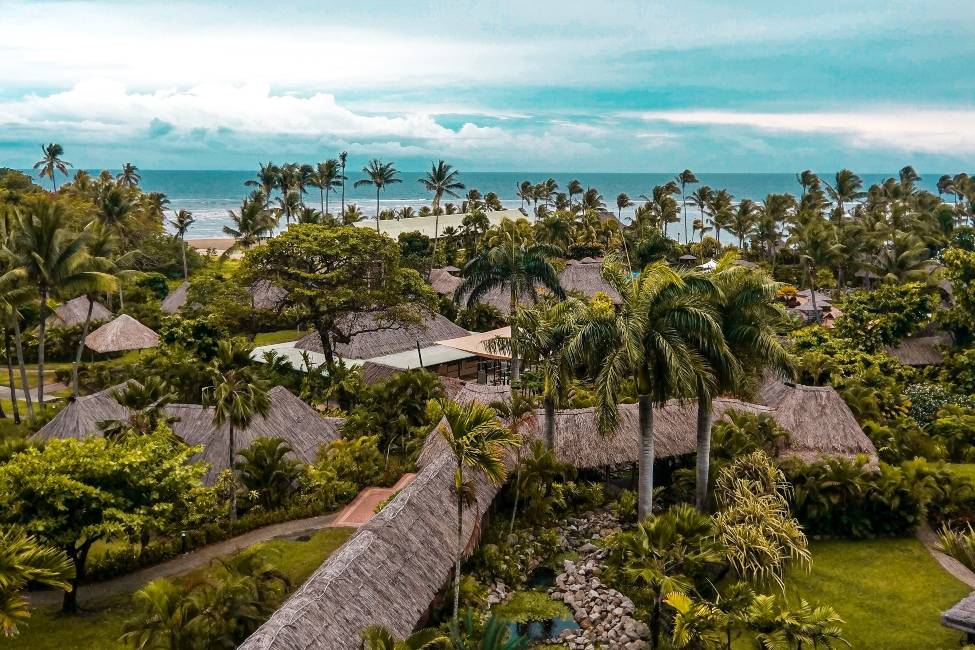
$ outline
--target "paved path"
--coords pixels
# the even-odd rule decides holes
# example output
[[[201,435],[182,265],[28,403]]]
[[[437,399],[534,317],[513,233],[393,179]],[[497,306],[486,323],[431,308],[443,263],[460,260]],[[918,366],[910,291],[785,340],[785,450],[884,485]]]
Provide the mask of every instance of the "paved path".
[[[335,513],[321,516],[276,524],[257,529],[227,540],[206,546],[189,553],[117,578],[80,587],[78,595],[79,604],[82,605],[120,594],[133,592],[154,579],[180,575],[206,565],[215,559],[272,539],[297,537],[304,533],[312,532],[331,526],[336,517]],[[53,605],[62,603],[63,592],[51,590],[29,594],[32,605]]]
[[[937,562],[951,575],[971,588],[975,590],[975,574],[965,566],[953,558],[937,550],[936,545],[938,542],[938,534],[932,530],[926,521],[918,528],[917,536]]]
[[[382,502],[409,484],[416,475],[409,473],[403,475],[392,488],[369,487],[362,490],[343,510],[339,512],[333,525],[339,527],[349,527],[358,528],[365,524],[374,516],[376,507]]]
[[[62,397],[56,396],[53,393],[67,388],[67,386],[59,382],[45,385],[45,402],[49,402],[63,399]],[[0,399],[10,400],[10,391],[9,386],[4,385],[0,387]],[[26,395],[24,390],[15,387],[14,394],[19,401],[26,401]],[[35,403],[39,401],[37,388],[30,389],[30,396]]]

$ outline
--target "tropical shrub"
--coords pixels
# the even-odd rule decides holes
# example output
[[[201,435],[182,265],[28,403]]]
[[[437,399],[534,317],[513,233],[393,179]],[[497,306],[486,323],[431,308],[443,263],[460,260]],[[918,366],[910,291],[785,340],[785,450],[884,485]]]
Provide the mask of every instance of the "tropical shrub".
[[[454,322],[461,327],[470,331],[479,332],[490,331],[502,327],[506,323],[506,319],[497,308],[489,304],[478,302],[471,306],[459,310],[456,315]]]
[[[942,382],[950,384],[956,392],[968,395],[975,394],[975,347],[956,351],[952,354],[946,355],[942,364],[940,377]]]
[[[956,559],[969,569],[975,572],[975,529],[969,524],[965,530],[954,530],[946,526],[940,532],[936,548],[942,552]]]
[[[239,480],[256,497],[256,501],[265,509],[273,509],[281,506],[290,498],[295,488],[300,471],[299,462],[286,456],[293,451],[286,442],[279,438],[258,437],[249,447],[238,452],[239,459],[235,465],[238,471]]]
[[[950,405],[957,405],[969,407],[975,407],[975,401],[970,397],[953,393],[948,386],[936,383],[915,383],[904,387],[904,395],[910,402],[907,414],[920,425],[924,426],[932,422],[941,410]]]
[[[841,306],[843,314],[836,322],[835,335],[849,340],[868,351],[875,351],[894,344],[913,333],[929,320],[935,301],[929,289],[920,283],[905,284],[884,284],[871,291],[854,291],[845,297]]]

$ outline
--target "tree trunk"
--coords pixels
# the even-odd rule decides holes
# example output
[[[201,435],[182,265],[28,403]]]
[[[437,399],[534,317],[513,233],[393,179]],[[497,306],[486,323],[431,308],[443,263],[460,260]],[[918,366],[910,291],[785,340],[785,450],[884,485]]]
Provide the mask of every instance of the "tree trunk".
[[[40,321],[39,325],[38,346],[38,385],[37,389],[38,393],[38,406],[41,411],[44,407],[44,362],[45,346],[46,324],[46,305],[47,293],[45,289],[40,292],[39,317]],[[29,387],[25,384],[24,389],[29,391]]]
[[[652,510],[654,455],[653,424],[653,415],[650,395],[639,395],[639,416],[640,438],[638,496],[638,519],[641,521],[651,514]]]
[[[231,474],[230,501],[230,523],[231,531],[236,521],[237,515],[237,496],[236,473],[234,466],[234,456],[235,438],[234,426],[230,422],[229,427],[228,449],[229,453],[229,466]]]
[[[433,249],[431,262],[430,267],[431,274],[436,262],[436,257],[438,241],[438,237],[439,215],[435,209],[435,230],[433,242]],[[428,281],[430,276],[428,275]]]
[[[555,401],[553,396],[546,394],[543,399],[545,415],[545,440],[547,447],[551,450],[555,450]]]
[[[814,264],[810,271],[809,283],[811,288],[811,299],[816,323],[820,323],[821,319],[816,300],[816,281],[815,283],[816,268]]]
[[[64,593],[62,604],[62,612],[69,614],[77,613],[78,609],[77,599],[77,595],[80,584],[85,576],[86,559],[91,546],[97,538],[86,541],[81,548],[77,548],[72,544],[66,551],[68,555],[75,567],[75,576],[70,582],[71,588]]]
[[[377,187],[376,210],[376,227],[377,233],[380,233],[380,191]]]
[[[332,188],[330,186],[327,191],[325,193],[323,216],[328,214],[329,206],[329,194]]]
[[[520,362],[518,350],[517,335],[517,325],[515,319],[517,308],[517,295],[516,288],[513,282],[510,291],[511,331],[511,360],[510,367],[512,384],[520,378]]]
[[[651,613],[650,627],[651,629],[651,641],[650,646],[652,650],[658,650],[661,628],[661,599],[659,596],[654,598],[654,604]]]
[[[28,379],[23,355],[22,334],[19,325],[19,321],[15,312],[14,316],[15,346],[17,354],[21,384],[24,394],[29,418],[34,419],[33,400],[29,388]]]
[[[325,205],[324,190],[321,186],[320,189],[320,201],[321,209],[323,217],[324,217],[325,213]]]
[[[184,275],[184,281],[188,281],[188,270],[186,254],[186,246],[185,237],[180,237],[181,244],[182,260]]]
[[[456,485],[457,493],[457,542],[455,564],[454,589],[453,618],[456,623],[459,609],[460,584],[462,556],[464,551],[463,540],[463,472],[462,465],[458,460]]]
[[[686,198],[684,190],[684,186],[682,182],[681,196],[682,194],[682,203],[685,241],[687,243],[689,243],[688,234],[687,211],[686,208]]]
[[[343,213],[339,216],[344,218],[345,208],[345,184],[347,180],[345,177],[345,165],[342,165],[342,172],[343,180],[342,178],[341,203],[341,211]]]
[[[705,512],[707,508],[710,464],[710,456],[712,425],[712,398],[703,386],[698,386],[697,440],[696,475],[696,488],[695,495],[696,506],[699,511]]]
[[[11,337],[9,331],[5,329],[5,348],[8,376],[13,417],[15,424],[21,424],[18,401],[16,396],[15,381],[13,365],[11,342]]]
[[[78,377],[80,364],[82,360],[83,351],[85,346],[85,340],[88,334],[93,310],[93,298],[88,296],[89,303],[87,313],[72,370],[72,393],[74,398],[77,399],[79,394],[79,382]]]

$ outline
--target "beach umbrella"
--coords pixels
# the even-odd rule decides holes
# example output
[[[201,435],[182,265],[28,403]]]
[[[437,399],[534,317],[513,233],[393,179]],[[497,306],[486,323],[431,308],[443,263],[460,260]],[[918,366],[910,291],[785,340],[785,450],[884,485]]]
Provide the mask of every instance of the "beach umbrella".
[[[153,348],[157,346],[160,338],[158,334],[127,314],[123,315],[100,327],[85,338],[85,346],[97,353],[117,352]]]

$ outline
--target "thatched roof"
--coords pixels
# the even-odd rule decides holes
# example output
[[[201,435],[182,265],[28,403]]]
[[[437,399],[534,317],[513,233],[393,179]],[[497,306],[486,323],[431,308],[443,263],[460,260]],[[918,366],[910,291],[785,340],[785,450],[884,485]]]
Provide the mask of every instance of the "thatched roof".
[[[98,353],[115,352],[144,349],[156,347],[159,342],[159,335],[135,319],[125,313],[96,330],[85,338],[85,346]]]
[[[187,300],[189,284],[188,282],[183,282],[162,301],[161,306],[161,311],[168,314],[175,314],[186,304]]]
[[[964,632],[969,635],[975,634],[975,593],[971,593],[941,615],[941,621],[944,626]]]
[[[81,397],[69,402],[57,415],[31,436],[32,441],[45,441],[59,439],[82,439],[92,435],[100,435],[98,423],[107,420],[122,420],[128,418],[129,410],[118,403],[112,394],[125,388],[123,384],[90,395]]]
[[[88,313],[89,301],[86,296],[79,296],[58,306],[48,320],[48,326],[71,327],[84,324]],[[101,323],[111,320],[113,316],[112,312],[99,302],[93,301],[91,323]]]
[[[325,418],[285,388],[279,386],[269,390],[270,410],[266,418],[256,417],[248,428],[235,430],[235,445],[238,450],[248,447],[258,436],[282,438],[293,449],[293,456],[302,462],[309,463],[315,461],[320,446],[338,438],[342,418]],[[32,436],[33,440],[79,439],[102,434],[97,423],[108,420],[125,420],[129,415],[129,410],[119,404],[112,396],[121,386],[78,399],[68,404],[59,414]],[[228,464],[227,426],[215,430],[213,423],[213,409],[199,405],[173,404],[165,408],[166,416],[178,418],[172,425],[174,433],[190,445],[203,445],[203,450],[191,459],[195,462],[207,462],[210,466],[203,483],[210,484]]]
[[[886,352],[904,365],[919,367],[919,366],[940,365],[943,361],[942,349],[952,345],[952,340],[950,335],[946,333],[924,336],[915,336],[903,339],[898,345],[886,348]]]
[[[569,263],[559,275],[559,281],[564,291],[579,293],[591,298],[595,293],[600,292],[607,294],[615,304],[620,302],[620,297],[617,291],[602,278],[602,265],[599,260],[592,260],[592,258],[587,258],[575,264]]]
[[[421,348],[430,346],[439,340],[467,336],[468,332],[441,315],[433,312],[428,312],[420,323],[404,326],[385,323],[377,316],[369,314],[357,315],[353,321],[349,321],[345,327],[353,332],[361,332],[352,335],[350,343],[335,343],[335,353],[345,359],[368,359],[416,349],[418,341]],[[321,338],[317,332],[313,332],[295,343],[294,348],[322,353],[323,349]]]
[[[456,497],[453,490],[454,464],[449,456],[442,456],[419,472],[412,482],[325,562],[278,611],[240,646],[239,650],[348,650],[361,647],[361,630],[371,625],[385,625],[397,638],[408,635],[423,617],[434,597],[449,580],[456,549]],[[498,490],[480,476],[475,476],[476,503],[464,509],[464,536],[469,542],[478,532],[475,523],[486,511]]]
[[[832,304],[832,298],[828,295],[818,291],[815,292],[817,308],[822,308],[824,305]],[[800,302],[809,301],[811,305],[813,291],[809,289],[798,290],[796,295]]]
[[[438,294],[451,297],[462,282],[462,279],[452,274],[446,267],[442,269],[432,269],[429,277],[430,283],[433,288]]]
[[[258,280],[253,283],[249,289],[251,296],[252,304],[252,308],[256,310],[272,311],[280,309],[288,296],[288,292],[284,289],[267,280]]]

